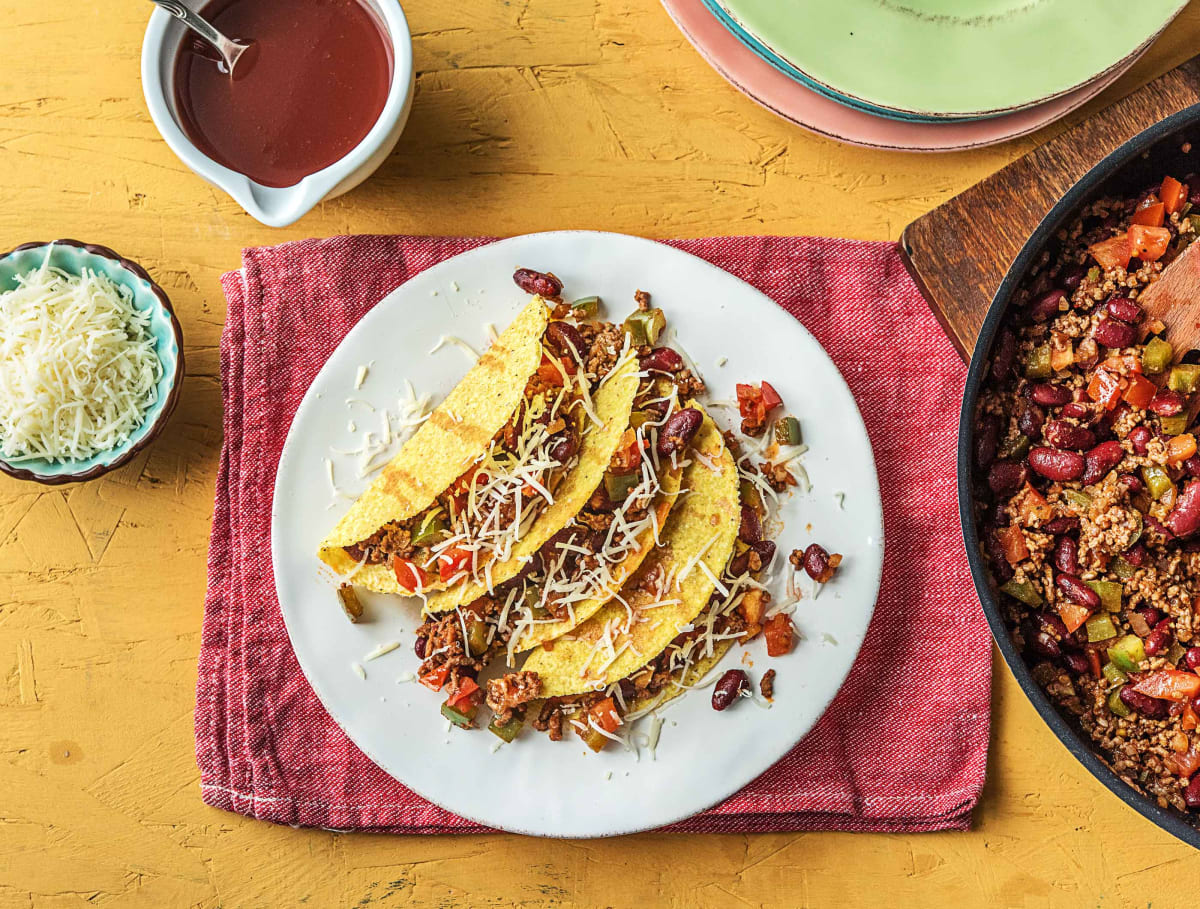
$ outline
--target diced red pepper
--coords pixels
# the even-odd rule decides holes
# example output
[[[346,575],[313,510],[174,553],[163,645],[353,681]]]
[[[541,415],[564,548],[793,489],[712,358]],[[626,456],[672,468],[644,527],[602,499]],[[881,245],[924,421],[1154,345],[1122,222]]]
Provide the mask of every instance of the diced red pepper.
[[[437,558],[439,577],[445,583],[464,570],[470,564],[472,557],[472,551],[453,547],[439,554]]]
[[[1099,653],[1093,649],[1087,649],[1086,654],[1092,676],[1098,679],[1102,677],[1102,668]]]
[[[763,403],[768,413],[769,412],[782,404],[782,398],[773,387],[767,381],[762,381],[761,387]]]
[[[1101,404],[1106,410],[1111,410],[1116,407],[1120,400],[1122,390],[1119,379],[1115,375],[1100,367],[1094,372],[1087,389],[1089,397]]]
[[[642,461],[642,450],[637,438],[636,432],[632,429],[626,429],[610,462],[610,466],[615,474],[628,474],[640,469]]]
[[[537,375],[544,384],[551,387],[561,387],[564,383],[564,376],[558,365],[543,354],[543,360],[537,370]]]
[[[1188,187],[1172,177],[1166,176],[1163,181],[1158,195],[1164,205],[1165,213],[1169,215],[1180,211],[1187,202],[1188,194]]]
[[[614,733],[620,724],[620,717],[617,712],[613,698],[609,697],[598,702],[589,709],[589,718],[594,725],[609,733]]]
[[[1010,511],[1018,520],[1022,526],[1039,526],[1053,518],[1053,508],[1049,504],[1046,498],[1027,481],[1021,491],[1011,499],[1008,506]]]
[[[1066,600],[1060,600],[1056,607],[1056,611],[1066,627],[1068,632],[1072,633],[1082,626],[1091,615],[1091,611],[1087,608]]]
[[[482,690],[480,686],[470,677],[463,676],[459,679],[458,687],[450,696],[446,702],[450,707],[457,707],[477,703],[478,697]]]
[[[1128,235],[1131,257],[1136,257],[1144,262],[1151,262],[1156,261],[1166,252],[1170,242],[1170,231],[1164,227],[1149,227],[1134,225],[1129,228]]]
[[[1006,559],[1013,567],[1029,557],[1029,552],[1023,532],[1019,526],[1013,525],[996,531],[997,538],[1001,544]]]
[[[752,385],[738,383],[736,387],[736,395],[739,407],[739,413],[743,419],[751,421],[757,425],[761,425],[765,421],[767,411],[762,390]]]
[[[1200,723],[1200,716],[1196,712],[1189,702],[1184,704],[1180,719],[1180,723],[1183,730],[1188,731],[1195,730]],[[1197,752],[1197,757],[1200,758],[1200,752]],[[1192,772],[1197,768],[1193,767]]]
[[[419,682],[434,691],[440,691],[444,685],[449,675],[450,670],[448,666],[443,666],[423,673],[419,677]]]
[[[1151,195],[1143,199],[1131,219],[1133,224],[1154,227],[1158,227],[1162,225],[1165,219],[1163,203],[1158,200],[1156,196]]]
[[[1183,753],[1169,753],[1163,760],[1168,770],[1183,778],[1191,778],[1200,768],[1200,748],[1194,745]],[[1196,715],[1189,705],[1185,707],[1181,717],[1181,727],[1186,730],[1195,728],[1194,720]],[[1189,726],[1188,718],[1190,714],[1194,722]]]
[[[1186,701],[1200,693],[1200,676],[1192,672],[1165,669],[1150,672],[1133,685],[1134,691],[1156,698],[1175,701]]]
[[[1143,372],[1143,365],[1139,356],[1130,354],[1109,356],[1099,365],[1108,371],[1124,375],[1135,374],[1140,376]]]
[[[1122,234],[1088,246],[1089,252],[1098,264],[1105,269],[1116,267],[1126,267],[1132,255],[1128,235]]]
[[[402,589],[411,592],[424,588],[427,584],[427,579],[424,570],[413,562],[396,556],[393,560],[393,569],[397,582]]]
[[[1158,391],[1157,387],[1154,383],[1140,375],[1135,375],[1130,378],[1129,383],[1122,397],[1128,403],[1133,407],[1140,409],[1145,409]]]
[[[766,622],[763,632],[766,642],[768,655],[773,657],[787,654],[794,648],[794,627],[790,619],[787,615],[781,613],[774,616]]]

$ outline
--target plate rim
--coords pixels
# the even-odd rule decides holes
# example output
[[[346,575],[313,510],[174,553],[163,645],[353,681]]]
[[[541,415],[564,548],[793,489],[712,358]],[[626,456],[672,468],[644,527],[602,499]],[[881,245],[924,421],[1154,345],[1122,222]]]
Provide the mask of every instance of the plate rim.
[[[449,813],[486,828],[484,832],[499,831],[551,839],[589,839],[632,834],[663,828],[696,816],[727,800],[773,767],[814,730],[842,690],[857,661],[874,619],[881,587],[886,549],[886,531],[874,449],[855,396],[833,359],[802,322],[794,317],[795,328],[809,337],[825,359],[852,404],[855,424],[866,446],[869,477],[862,477],[863,484],[871,493],[871,511],[878,514],[878,526],[872,529],[879,544],[870,550],[877,553],[874,570],[864,589],[870,591],[870,602],[864,605],[862,636],[847,655],[835,688],[807,728],[749,777],[736,777],[733,786],[710,788],[697,807],[689,807],[680,812],[673,808],[669,818],[633,822],[616,828],[587,832],[560,832],[524,828],[519,825],[486,820],[469,811],[450,807],[390,771],[380,759],[357,739],[330,706],[331,700],[313,676],[295,643],[293,627],[284,606],[277,550],[281,542],[277,531],[283,484],[279,481],[293,458],[293,446],[302,411],[316,406],[314,392],[326,370],[330,369],[340,347],[383,305],[400,305],[398,296],[413,279],[433,270],[446,271],[461,258],[495,247],[553,237],[596,237],[608,242],[647,244],[668,255],[678,254],[705,269],[720,273],[790,316],[776,301],[738,276],[694,254],[658,240],[612,231],[572,229],[529,233],[505,237],[451,256],[420,271],[387,293],[353,325],[318,370],[295,411],[275,468],[271,507],[271,570],[276,589],[276,600],[290,646],[300,668],[323,709],[351,743],[388,776],[423,799]]]

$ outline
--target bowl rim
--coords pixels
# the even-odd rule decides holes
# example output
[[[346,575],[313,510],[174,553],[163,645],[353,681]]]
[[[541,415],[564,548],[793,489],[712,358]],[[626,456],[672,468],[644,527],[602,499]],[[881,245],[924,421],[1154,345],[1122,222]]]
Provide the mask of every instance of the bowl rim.
[[[91,480],[110,472],[126,464],[161,435],[179,400],[185,367],[182,327],[169,297],[142,266],[105,246],[65,238],[52,241],[33,241],[21,244],[0,254],[0,261],[22,251],[53,246],[73,247],[87,253],[115,261],[118,265],[146,283],[162,308],[167,312],[177,348],[177,354],[166,399],[159,413],[149,425],[143,424],[138,431],[145,427],[144,435],[130,444],[126,452],[109,463],[99,464],[80,472],[49,475],[13,465],[0,458],[0,472],[21,480],[29,480],[46,485],[60,485]]]
[[[415,91],[416,71],[410,26],[399,0],[361,0],[381,21],[392,52],[393,70],[388,95],[378,117],[363,139],[338,160],[286,187],[267,187],[209,157],[190,140],[175,118],[169,81],[163,78],[162,65],[167,54],[173,54],[175,46],[167,40],[171,27],[185,28],[166,9],[156,8],[151,12],[143,39],[140,66],[143,94],[154,126],[173,153],[190,171],[228,194],[243,210],[268,227],[285,227],[297,221],[359,171],[370,166],[375,155],[406,125]],[[288,199],[287,203],[279,208],[261,203],[260,196],[266,199]]]
[[[1075,182],[1043,218],[1013,260],[993,298],[979,332],[968,369],[958,431],[957,472],[959,518],[971,576],[994,639],[1010,671],[1037,712],[1056,737],[1100,783],[1143,817],[1192,846],[1200,849],[1200,821],[1195,825],[1188,822],[1182,812],[1160,807],[1154,797],[1127,784],[1083,736],[1072,727],[1033,678],[1031,670],[1013,642],[996,597],[992,593],[975,525],[972,493],[974,413],[986,365],[990,362],[991,348],[1018,285],[1056,231],[1108,180],[1152,147],[1171,138],[1182,129],[1200,124],[1200,104],[1195,104],[1164,119],[1128,139]]]

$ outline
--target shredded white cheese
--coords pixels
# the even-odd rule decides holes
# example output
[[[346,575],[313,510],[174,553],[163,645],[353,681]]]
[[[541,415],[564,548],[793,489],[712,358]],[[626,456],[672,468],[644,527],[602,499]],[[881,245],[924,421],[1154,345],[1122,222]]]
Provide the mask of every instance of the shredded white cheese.
[[[0,294],[0,455],[13,464],[40,458],[53,461],[82,460],[125,444],[144,421],[146,413],[158,400],[157,385],[164,371],[149,329],[150,315],[134,307],[132,291],[86,268],[78,277],[49,266],[49,252],[41,267],[17,278],[18,287]]]
[[[434,354],[445,346],[452,345],[460,348],[476,361],[480,358],[480,354],[473,349],[466,341],[456,336],[442,335],[434,346],[429,352],[430,355]]]
[[[374,660],[391,652],[399,648],[401,642],[395,641],[391,641],[379,645],[370,652],[364,656],[363,661],[368,662]]]

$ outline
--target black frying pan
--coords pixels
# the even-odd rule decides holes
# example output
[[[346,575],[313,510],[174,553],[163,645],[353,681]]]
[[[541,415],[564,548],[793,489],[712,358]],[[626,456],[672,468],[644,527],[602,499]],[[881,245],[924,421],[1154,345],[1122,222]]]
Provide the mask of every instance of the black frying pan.
[[[1149,820],[1195,847],[1200,847],[1200,817],[1160,807],[1155,799],[1127,785],[1099,755],[1088,738],[1071,719],[1058,711],[1032,676],[1029,667],[1013,643],[986,572],[974,521],[972,492],[974,416],[978,393],[990,358],[992,345],[1013,295],[1040,253],[1054,247],[1054,234],[1091,200],[1108,195],[1129,196],[1161,181],[1163,174],[1178,176],[1200,172],[1200,103],[1155,124],[1114,151],[1081,178],[1045,216],[1011,265],[991,305],[980,332],[970,364],[959,425],[958,472],[959,511],[971,574],[994,637],[1011,671],[1041,717],[1072,754],[1106,787]]]

